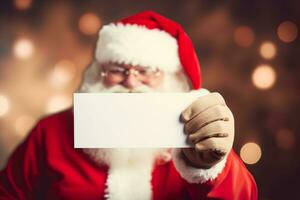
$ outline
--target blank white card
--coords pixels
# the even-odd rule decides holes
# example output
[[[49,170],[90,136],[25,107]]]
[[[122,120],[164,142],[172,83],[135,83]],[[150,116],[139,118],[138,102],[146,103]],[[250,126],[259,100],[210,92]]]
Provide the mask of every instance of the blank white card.
[[[185,93],[74,93],[74,116],[75,148],[139,148],[188,147],[186,140],[186,136],[183,132],[183,124],[179,121],[181,112],[200,96],[207,93],[207,92]]]

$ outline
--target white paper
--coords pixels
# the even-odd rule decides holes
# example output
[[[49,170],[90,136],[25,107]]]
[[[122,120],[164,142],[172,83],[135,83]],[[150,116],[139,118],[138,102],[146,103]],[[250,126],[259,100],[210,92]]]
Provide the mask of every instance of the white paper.
[[[141,148],[186,147],[190,146],[186,142],[186,136],[183,131],[183,125],[179,120],[181,112],[185,109],[202,94],[197,92],[193,93],[74,93],[74,116],[75,148]]]

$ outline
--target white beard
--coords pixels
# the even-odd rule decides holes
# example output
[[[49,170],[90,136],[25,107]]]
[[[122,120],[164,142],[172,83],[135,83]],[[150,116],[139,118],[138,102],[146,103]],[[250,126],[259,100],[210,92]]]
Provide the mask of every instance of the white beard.
[[[128,199],[132,200],[137,199],[151,199],[151,174],[153,166],[156,160],[162,164],[171,160],[171,154],[170,149],[112,149],[90,148],[83,151],[88,154],[92,159],[99,164],[105,164],[109,166],[108,178],[107,179],[106,198],[111,200],[116,199]],[[164,74],[163,83],[158,87],[154,89],[148,86],[144,85],[131,89],[126,88],[121,85],[117,85],[109,88],[105,87],[101,81],[92,78],[94,73],[87,71],[87,74],[83,83],[79,91],[81,92],[94,93],[104,92],[109,93],[130,93],[153,92],[185,92],[189,91],[190,87],[183,73],[178,75],[172,74]]]

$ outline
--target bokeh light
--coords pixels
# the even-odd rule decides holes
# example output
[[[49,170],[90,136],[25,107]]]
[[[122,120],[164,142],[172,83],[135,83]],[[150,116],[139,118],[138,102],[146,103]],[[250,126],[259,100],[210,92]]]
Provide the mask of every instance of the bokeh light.
[[[62,88],[67,84],[75,77],[76,71],[75,64],[68,60],[61,60],[55,65],[52,71],[49,76],[49,80],[50,84],[56,88]]]
[[[0,117],[3,116],[8,112],[9,108],[9,101],[7,97],[3,95],[0,94]]]
[[[260,53],[263,58],[268,59],[274,58],[275,54],[276,56],[276,50],[277,52],[275,45],[271,42],[264,42],[260,47]]]
[[[289,150],[293,148],[295,144],[295,136],[292,131],[291,131],[287,129],[281,129],[276,132],[276,142],[278,146],[279,147],[285,150]]]
[[[14,5],[17,9],[21,10],[25,10],[29,8],[31,6],[32,2],[32,0],[14,0]]]
[[[264,90],[266,89],[270,89],[275,83],[276,79],[276,73],[274,69],[271,66],[267,65],[258,65],[260,66],[256,67],[252,74],[252,82],[256,88]]]
[[[26,115],[22,115],[16,119],[15,124],[15,129],[18,134],[23,135],[27,134],[27,133],[31,127],[32,127],[35,122],[35,119],[33,117]]]
[[[69,96],[63,95],[56,95],[52,97],[51,97],[48,102],[46,106],[46,112],[48,113],[52,113],[60,111],[69,107],[72,105],[72,100]]]
[[[240,151],[240,156],[244,163],[245,162],[247,164],[253,164],[257,163],[260,159],[262,154],[261,149],[259,145],[253,142],[250,142],[243,145]]]
[[[296,24],[290,21],[284,21],[278,26],[277,30],[277,34],[280,40],[287,43],[294,41],[297,37],[298,33],[298,29]]]
[[[79,30],[84,34],[89,35],[93,35],[97,33],[100,28],[102,23],[101,20],[96,14],[92,13],[86,13],[80,17],[79,24]]]
[[[14,53],[16,57],[22,59],[26,59],[32,56],[32,55],[34,51],[34,47],[32,43],[29,39],[21,39],[17,41],[16,41],[14,45]]]
[[[255,37],[255,35],[253,31],[250,27],[246,26],[241,26],[237,28],[236,28],[234,32],[234,41],[240,46],[244,47],[248,47],[252,45],[254,41]]]

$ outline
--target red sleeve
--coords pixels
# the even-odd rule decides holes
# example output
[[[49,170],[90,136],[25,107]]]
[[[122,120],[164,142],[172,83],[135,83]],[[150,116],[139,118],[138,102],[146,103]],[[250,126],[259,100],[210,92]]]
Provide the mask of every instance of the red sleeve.
[[[39,186],[39,178],[42,174],[41,170],[43,169],[42,165],[44,158],[43,159],[41,132],[39,125],[37,125],[31,132],[23,143],[14,151],[12,155],[8,161],[7,165],[0,173],[0,200],[16,199],[20,200],[29,199],[34,199],[33,194],[37,193],[36,191]]]
[[[226,164],[224,169],[221,174],[219,174],[217,178],[213,181],[209,181],[203,184],[192,184],[185,181],[189,195],[193,200],[200,199],[211,199],[234,200],[257,200],[257,187],[254,179],[243,163],[233,150],[228,155]]]

